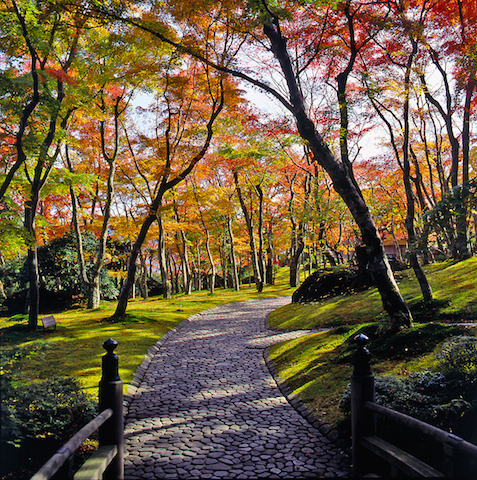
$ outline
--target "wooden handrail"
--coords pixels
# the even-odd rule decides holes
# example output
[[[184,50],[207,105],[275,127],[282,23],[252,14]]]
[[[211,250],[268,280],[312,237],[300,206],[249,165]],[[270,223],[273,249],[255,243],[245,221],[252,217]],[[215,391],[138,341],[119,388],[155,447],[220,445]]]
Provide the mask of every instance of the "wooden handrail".
[[[405,472],[411,476],[435,477],[443,475],[453,479],[456,466],[463,467],[461,459],[466,456],[470,460],[477,461],[477,446],[453,434],[405,414],[375,403],[375,391],[374,376],[371,371],[370,364],[370,351],[364,346],[369,339],[365,335],[359,334],[354,339],[358,346],[353,355],[354,370],[351,379],[351,410],[353,477],[360,477],[369,473],[369,469],[373,462],[373,458],[369,453],[377,455],[385,460],[391,466],[391,474],[396,476],[398,472]],[[379,437],[376,432],[376,415],[380,415],[406,428],[420,433],[428,439],[440,444],[443,448],[434,457],[433,462],[438,464],[443,473],[415,457],[410,453],[403,450]]]
[[[78,432],[46,462],[38,472],[30,480],[49,480],[70,459],[81,444],[93,433],[98,429],[99,451],[88,461],[80,476],[89,471],[94,477],[101,477],[105,480],[122,480],[124,476],[124,429],[123,406],[123,383],[119,376],[118,356],[113,352],[119,343],[111,338],[101,344],[107,352],[102,358],[102,376],[99,385],[99,409],[101,413]],[[68,475],[72,477],[72,471],[68,471]]]
[[[61,468],[64,463],[79,447],[85,440],[108,420],[113,414],[113,410],[110,407],[102,412],[79,431],[53,455],[30,480],[48,480]]]
[[[363,408],[381,415],[397,422],[409,428],[411,428],[421,433],[431,437],[437,441],[444,444],[448,444],[468,454],[475,455],[477,456],[477,446],[455,435],[402,413],[366,400],[363,406]]]

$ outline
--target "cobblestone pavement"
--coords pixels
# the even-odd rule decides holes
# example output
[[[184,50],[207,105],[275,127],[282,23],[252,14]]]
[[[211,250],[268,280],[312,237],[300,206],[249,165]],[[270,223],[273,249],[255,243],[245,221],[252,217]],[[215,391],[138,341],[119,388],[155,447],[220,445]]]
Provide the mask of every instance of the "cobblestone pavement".
[[[125,479],[189,479],[216,479],[349,477],[349,458],[299,414],[280,392],[264,361],[264,348],[276,342],[300,336],[307,332],[278,333],[265,327],[265,319],[269,312],[290,300],[282,298],[250,301],[224,305],[190,317],[157,343],[137,373],[136,389],[129,404],[125,428]]]

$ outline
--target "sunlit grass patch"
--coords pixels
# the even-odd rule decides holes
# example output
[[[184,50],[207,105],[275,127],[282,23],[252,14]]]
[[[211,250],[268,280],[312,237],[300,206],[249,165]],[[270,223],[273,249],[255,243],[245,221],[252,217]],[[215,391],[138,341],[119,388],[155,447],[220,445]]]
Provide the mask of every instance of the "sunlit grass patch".
[[[101,358],[105,352],[101,344],[110,337],[116,340],[119,344],[115,352],[119,355],[119,373],[125,384],[130,383],[137,368],[143,362],[145,353],[166,333],[193,314],[230,302],[289,295],[294,291],[283,282],[287,277],[289,268],[278,269],[276,286],[265,286],[263,293],[257,293],[254,285],[242,285],[240,291],[236,292],[232,289],[216,289],[214,296],[207,291],[195,292],[191,295],[179,294],[167,301],[160,297],[152,297],[146,301],[140,298],[130,300],[126,316],[118,321],[111,319],[116,306],[116,302],[103,302],[99,308],[93,310],[83,309],[76,309],[54,314],[57,324],[56,330],[43,331],[40,325],[37,331],[33,332],[27,329],[28,318],[24,315],[18,315],[11,318],[0,317],[0,342],[2,350],[6,350],[22,346],[33,353],[23,358],[17,362],[18,369],[13,376],[16,383],[25,383],[57,377],[76,376],[90,393],[96,394],[101,374]]]
[[[359,333],[365,333],[370,339],[368,347],[372,355],[372,370],[375,375],[390,374],[407,375],[425,370],[434,370],[437,365],[435,353],[446,339],[466,332],[470,334],[474,331],[463,326],[432,324],[421,324],[395,335],[383,335],[377,322],[364,324],[343,326],[322,333],[318,333],[281,343],[270,348],[270,357],[277,369],[281,378],[285,380],[293,392],[298,395],[318,417],[333,427],[339,427],[344,417],[338,406],[341,395],[349,382],[352,371],[352,355],[356,347],[353,339]]]

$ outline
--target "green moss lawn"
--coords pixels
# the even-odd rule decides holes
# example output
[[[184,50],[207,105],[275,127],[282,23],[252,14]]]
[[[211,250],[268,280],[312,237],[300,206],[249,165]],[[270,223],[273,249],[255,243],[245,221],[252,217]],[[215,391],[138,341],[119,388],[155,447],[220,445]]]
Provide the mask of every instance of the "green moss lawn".
[[[446,338],[466,330],[475,333],[476,328],[451,324],[477,320],[477,291],[474,287],[477,257],[460,263],[447,262],[431,265],[426,268],[436,299],[429,306],[420,303],[420,292],[411,270],[407,270],[397,275],[402,293],[411,306],[416,322],[414,328],[390,338],[377,335],[379,327],[385,319],[377,290],[373,289],[353,295],[327,299],[311,305],[287,305],[272,313],[269,324],[276,329],[304,329],[322,327],[336,327],[332,330],[283,343],[271,348],[270,354],[281,375],[315,412],[320,417],[335,427],[343,417],[337,407],[340,395],[348,382],[351,371],[351,354],[354,348],[350,340],[360,331],[365,331],[372,339],[370,347],[374,360],[373,371],[378,374],[389,372],[405,375],[413,371],[435,368],[435,352]],[[120,374],[126,385],[130,382],[137,367],[143,360],[146,352],[164,334],[192,314],[224,303],[264,297],[290,295],[294,291],[287,286],[288,269],[278,271],[276,285],[265,287],[263,294],[258,294],[253,286],[244,286],[239,293],[229,290],[217,290],[215,295],[204,292],[176,296],[170,301],[157,296],[146,301],[140,299],[130,302],[127,318],[119,322],[109,321],[116,304],[104,303],[98,310],[77,309],[55,314],[57,329],[43,333],[41,327],[35,332],[27,331],[25,320],[20,322],[18,318],[0,317],[0,345],[3,352],[19,347],[23,349],[23,356],[15,364],[14,377],[16,382],[23,383],[59,376],[75,376],[80,379],[85,389],[95,395],[100,376],[101,357],[104,353],[101,343],[111,337],[119,342]],[[12,366],[4,365],[6,371]]]
[[[373,355],[373,372],[378,375],[390,373],[405,376],[413,372],[436,369],[437,363],[435,355],[444,341],[451,336],[466,333],[477,334],[477,326],[464,326],[459,323],[471,323],[477,321],[477,290],[475,286],[477,267],[477,257],[460,263],[446,262],[431,265],[425,268],[435,297],[431,304],[423,304],[418,286],[411,269],[396,275],[402,293],[410,305],[415,321],[414,327],[391,337],[380,334],[380,327],[385,321],[378,292],[373,289],[353,295],[326,299],[317,303],[305,305],[286,305],[273,312],[269,320],[272,327],[282,329],[304,329],[324,327],[336,327],[329,331],[286,342],[271,347],[270,354],[282,378],[286,379],[293,391],[299,395],[318,417],[334,427],[338,426],[344,417],[337,407],[341,394],[348,383],[352,372],[351,355],[354,349],[352,338],[359,332],[365,332],[370,338],[369,348]]]
[[[134,372],[144,359],[145,353],[167,332],[194,313],[225,303],[265,297],[291,295],[293,290],[286,286],[287,269],[281,269],[277,274],[276,285],[265,287],[262,293],[258,294],[254,286],[244,285],[240,291],[217,289],[215,294],[211,295],[207,292],[196,292],[189,296],[181,295],[174,296],[172,300],[165,300],[161,297],[154,297],[146,301],[138,299],[129,302],[126,319],[113,323],[110,318],[114,312],[116,303],[103,303],[98,310],[76,309],[54,314],[57,324],[57,330],[49,329],[44,333],[41,324],[36,332],[27,330],[27,321],[20,316],[9,317],[0,317],[0,346],[3,354],[7,354],[10,349],[22,348],[22,357],[15,362],[13,374],[16,382],[21,383],[46,379],[56,376],[75,376],[79,378],[86,390],[95,395],[101,374],[101,356],[105,353],[101,343],[111,337],[120,343],[116,351],[120,360],[120,375],[126,385],[132,380]],[[11,365],[3,364],[4,371],[11,369]]]

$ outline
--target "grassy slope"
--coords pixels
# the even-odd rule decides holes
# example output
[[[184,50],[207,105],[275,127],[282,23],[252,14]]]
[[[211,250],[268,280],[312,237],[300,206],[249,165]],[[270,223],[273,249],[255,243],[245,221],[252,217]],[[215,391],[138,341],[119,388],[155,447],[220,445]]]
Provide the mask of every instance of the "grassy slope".
[[[262,294],[257,294],[254,287],[245,286],[240,293],[229,290],[218,290],[214,297],[205,292],[195,293],[190,296],[179,295],[168,301],[156,297],[146,301],[138,300],[130,302],[127,320],[112,324],[108,319],[114,311],[115,304],[104,304],[97,310],[78,309],[56,314],[58,329],[47,333],[29,332],[21,325],[16,324],[7,318],[0,318],[0,343],[2,350],[21,345],[27,348],[42,347],[37,353],[21,360],[19,380],[24,382],[56,376],[77,375],[88,390],[95,395],[100,376],[101,356],[105,353],[100,344],[110,336],[119,342],[120,374],[125,383],[130,382],[137,367],[142,361],[147,350],[165,333],[192,314],[223,303],[270,296],[290,295],[294,291],[286,286],[288,269],[280,269],[275,286],[268,286]],[[271,325],[276,328],[294,329],[327,326],[342,326],[332,332],[316,334],[272,347],[271,354],[283,378],[287,379],[291,386],[324,420],[333,425],[341,418],[337,405],[339,397],[351,374],[349,355],[353,347],[345,343],[364,325],[383,317],[380,298],[375,288],[355,295],[326,300],[312,305],[288,305],[277,310],[270,318]],[[436,297],[435,316],[460,320],[477,319],[477,290],[473,288],[477,262],[475,258],[456,264],[448,262],[427,267],[429,278]],[[388,356],[385,349],[403,349],[401,344],[379,346],[382,352],[373,368],[375,372],[407,372],[422,368],[432,368],[435,363],[431,351],[442,338],[420,326],[416,331],[415,345],[422,345],[418,340],[424,335],[429,345],[398,358]],[[406,299],[410,302],[417,317],[422,318],[419,290],[410,270],[399,276],[400,287]]]
[[[415,328],[405,334],[401,334],[392,338],[377,338],[375,321],[384,318],[378,293],[374,289],[351,296],[343,296],[337,299],[329,299],[310,305],[287,305],[272,313],[270,323],[273,327],[287,329],[341,326],[335,330],[282,343],[271,348],[270,354],[282,378],[286,379],[295,393],[299,394],[316,415],[335,427],[343,417],[338,408],[339,398],[347,383],[352,372],[350,356],[354,347],[350,341],[361,328],[369,334],[372,341],[369,347],[374,356],[373,372],[377,374],[390,373],[405,375],[414,371],[436,368],[436,361],[433,353],[447,336],[459,334],[464,327],[448,325],[443,327],[417,321],[441,320],[446,321],[477,321],[477,290],[474,286],[475,273],[477,269],[477,257],[460,263],[445,262],[427,267],[428,277],[435,295],[435,302],[426,310],[420,302],[420,290],[411,271],[407,270],[398,276],[401,291],[411,306],[416,320]],[[472,326],[471,331],[475,334],[477,328]]]
[[[267,297],[291,295],[293,290],[287,287],[285,282],[287,269],[282,269],[277,275],[276,286],[266,286],[263,293],[257,295],[255,287],[243,286],[240,292],[218,289],[213,296],[206,292],[195,293],[189,296],[179,295],[167,301],[157,296],[145,302],[140,299],[130,302],[127,319],[113,324],[108,318],[114,313],[115,303],[104,303],[98,310],[77,309],[55,314],[57,322],[57,330],[29,332],[26,328],[26,322],[19,324],[5,317],[0,318],[0,347],[4,350],[18,346],[36,352],[21,360],[16,378],[20,382],[26,382],[45,379],[55,376],[77,376],[88,391],[95,395],[100,377],[101,356],[105,353],[101,343],[111,337],[120,342],[116,352],[119,356],[121,378],[126,383],[130,382],[137,367],[143,360],[148,349],[169,330],[194,313],[228,302]]]

